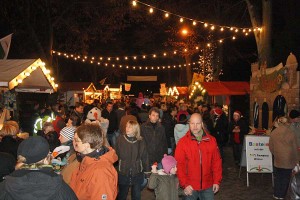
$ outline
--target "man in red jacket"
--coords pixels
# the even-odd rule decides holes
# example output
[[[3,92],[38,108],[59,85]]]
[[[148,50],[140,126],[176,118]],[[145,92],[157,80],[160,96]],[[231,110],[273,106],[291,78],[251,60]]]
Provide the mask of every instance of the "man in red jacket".
[[[214,193],[218,192],[222,177],[222,162],[217,144],[215,138],[208,133],[204,130],[203,121],[201,115],[196,113],[191,116],[189,124],[190,129],[182,139],[178,142],[175,154],[175,157],[177,161],[177,173],[181,187],[184,188],[184,192],[186,196],[186,200],[197,200],[198,198],[201,200],[210,200],[214,199]]]

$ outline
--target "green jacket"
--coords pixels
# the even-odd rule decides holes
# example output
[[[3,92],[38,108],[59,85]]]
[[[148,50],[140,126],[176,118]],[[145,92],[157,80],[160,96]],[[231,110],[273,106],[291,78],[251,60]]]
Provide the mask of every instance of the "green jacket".
[[[149,180],[149,184],[148,187],[155,190],[156,200],[177,200],[179,199],[178,195],[179,183],[177,176],[173,175],[160,175],[156,173],[152,173]]]

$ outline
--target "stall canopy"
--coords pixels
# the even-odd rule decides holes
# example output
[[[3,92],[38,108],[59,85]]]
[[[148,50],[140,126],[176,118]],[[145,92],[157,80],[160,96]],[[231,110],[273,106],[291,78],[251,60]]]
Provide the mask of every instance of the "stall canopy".
[[[15,88],[18,92],[29,92],[50,93],[56,91],[57,84],[55,84],[54,79],[50,74],[50,70],[46,69],[45,63],[38,59],[11,59],[7,60],[0,60],[0,87],[4,87],[10,90]]]
[[[201,84],[207,92],[208,94],[212,96],[225,95],[245,95],[250,93],[250,86],[248,82],[202,82]]]

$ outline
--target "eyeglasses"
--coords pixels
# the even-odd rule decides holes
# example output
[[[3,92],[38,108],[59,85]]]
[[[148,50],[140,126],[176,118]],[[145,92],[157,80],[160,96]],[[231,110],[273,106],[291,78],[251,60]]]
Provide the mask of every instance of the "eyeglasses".
[[[82,143],[82,141],[76,138],[73,138],[73,141],[76,143]]]

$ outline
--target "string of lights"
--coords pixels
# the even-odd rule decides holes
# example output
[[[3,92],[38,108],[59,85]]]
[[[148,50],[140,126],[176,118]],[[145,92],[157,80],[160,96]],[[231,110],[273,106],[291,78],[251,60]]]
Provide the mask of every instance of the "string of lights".
[[[134,0],[132,2],[132,6],[137,7],[138,4],[141,5],[145,6],[149,8],[149,13],[152,14],[153,14],[155,10],[160,12],[164,13],[164,18],[167,19],[171,16],[175,16],[175,17],[179,18],[179,22],[182,23],[186,21],[190,22],[193,26],[197,26],[200,24],[204,26],[204,28],[211,29],[209,30],[215,31],[213,30],[218,30],[222,32],[226,30],[227,30],[236,34],[240,32],[245,34],[245,36],[246,36],[252,32],[261,31],[262,31],[262,28],[260,27],[254,27],[256,28],[248,27],[243,27],[231,26],[214,24],[200,20],[198,20],[187,17],[168,11],[143,2],[142,1]]]
[[[98,62],[92,59],[81,59],[75,56],[71,57],[66,54],[59,53],[61,54],[56,54],[58,55],[68,59],[72,59],[76,61],[80,61],[84,63],[94,64],[95,65],[107,67],[118,68],[128,70],[158,70],[173,69],[185,67],[188,65],[190,66],[197,65],[197,62],[194,62],[186,64],[174,64],[170,65],[154,66],[149,66],[131,65],[126,65],[117,63],[102,62]]]
[[[52,55],[54,55],[63,56],[67,58],[71,58],[77,61],[80,61],[85,62],[90,60],[90,62],[95,63],[99,63],[115,61],[120,62],[118,61],[126,60],[124,61],[133,60],[139,60],[139,59],[143,60],[147,59],[166,58],[172,57],[175,55],[179,54],[180,52],[187,53],[188,53],[189,49],[185,48],[182,50],[164,51],[164,52],[148,54],[124,55],[116,56],[92,56],[75,54],[53,50],[52,51]],[[231,36],[233,37],[228,37],[208,42],[204,44],[200,45],[194,47],[195,49],[200,51],[204,46],[206,47],[210,47],[214,44],[217,43],[221,44],[225,41],[230,39],[231,40],[236,40],[238,36]]]

